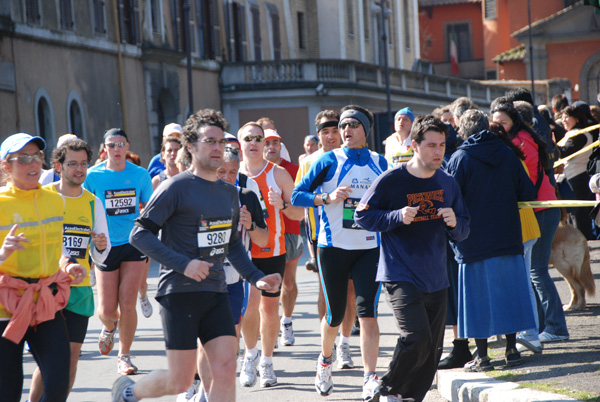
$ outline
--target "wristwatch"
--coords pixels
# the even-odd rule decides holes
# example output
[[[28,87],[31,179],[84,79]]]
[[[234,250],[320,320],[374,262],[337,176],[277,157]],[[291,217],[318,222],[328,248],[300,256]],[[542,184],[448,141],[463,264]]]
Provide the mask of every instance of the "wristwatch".
[[[284,199],[283,201],[283,206],[282,210],[283,210],[287,209],[289,205],[288,204]]]
[[[324,204],[328,204],[329,194],[327,193],[321,193],[320,195],[322,203]]]
[[[253,221],[251,225],[251,228],[249,229],[246,230],[248,231],[254,231],[256,228],[256,222]]]

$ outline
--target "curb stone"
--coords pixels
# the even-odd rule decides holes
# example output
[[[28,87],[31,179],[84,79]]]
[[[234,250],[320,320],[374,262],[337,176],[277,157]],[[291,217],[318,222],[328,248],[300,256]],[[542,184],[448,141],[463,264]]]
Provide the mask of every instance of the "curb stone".
[[[523,388],[516,389],[520,385],[512,382],[501,381],[491,378],[481,373],[468,373],[451,370],[437,371],[437,388],[439,393],[447,400],[453,402],[545,402],[576,401],[576,400],[563,395]]]

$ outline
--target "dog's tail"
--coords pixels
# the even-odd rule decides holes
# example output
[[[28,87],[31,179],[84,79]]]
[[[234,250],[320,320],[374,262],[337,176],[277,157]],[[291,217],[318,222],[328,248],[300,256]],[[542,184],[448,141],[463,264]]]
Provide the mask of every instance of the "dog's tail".
[[[581,266],[580,280],[584,287],[588,296],[593,297],[595,294],[595,282],[593,274],[591,270],[590,261],[590,254],[589,249],[587,246],[585,249],[584,258],[583,262]]]

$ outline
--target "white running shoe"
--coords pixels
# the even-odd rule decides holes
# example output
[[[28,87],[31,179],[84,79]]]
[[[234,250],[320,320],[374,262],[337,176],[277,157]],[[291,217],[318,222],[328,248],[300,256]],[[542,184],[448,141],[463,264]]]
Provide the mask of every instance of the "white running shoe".
[[[338,369],[350,369],[355,367],[352,359],[350,353],[350,348],[349,344],[340,344],[340,346],[337,350],[337,365]]]
[[[332,370],[332,364],[325,364],[321,362],[321,357],[320,355],[317,364],[317,369],[315,379],[315,388],[317,392],[322,396],[326,396],[330,395],[333,389]]]
[[[403,402],[401,395],[386,395],[388,396],[381,395],[379,401],[382,402]]]
[[[256,354],[258,355],[253,359],[245,357],[242,360],[242,366],[240,372],[239,380],[241,385],[247,387],[251,387],[255,385],[257,381],[257,370],[256,366],[259,359],[260,354]]]
[[[377,400],[379,396],[379,380],[377,375],[371,374],[364,383],[363,388],[362,396],[364,401],[370,401]]]
[[[273,363],[261,363],[259,369],[259,375],[261,379],[260,386],[264,388],[267,387],[272,387],[277,385],[277,378],[274,372]]]
[[[152,315],[153,311],[153,308],[147,296],[144,298],[138,298],[142,312],[144,316],[144,317],[148,318]]]
[[[295,342],[295,339],[292,322],[288,324],[281,323],[280,329],[281,331],[281,335],[280,342],[282,346],[293,346]]]
[[[540,333],[539,336],[539,341],[542,343],[547,343],[563,341],[570,339],[568,335],[565,336],[561,335],[555,335],[544,331],[544,332]]]
[[[195,379],[192,384],[188,389],[188,390],[177,395],[176,402],[187,402],[191,400],[199,392],[201,381],[196,379]]]

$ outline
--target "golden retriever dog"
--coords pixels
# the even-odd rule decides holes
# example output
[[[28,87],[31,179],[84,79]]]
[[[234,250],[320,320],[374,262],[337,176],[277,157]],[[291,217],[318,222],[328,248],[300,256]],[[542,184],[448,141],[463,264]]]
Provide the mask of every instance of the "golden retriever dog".
[[[590,265],[590,254],[586,238],[580,231],[573,226],[562,220],[561,220],[558,227],[553,241],[550,262],[568,282],[571,293],[571,299],[568,305],[563,305],[563,310],[581,310],[585,308],[586,302],[586,291],[588,296],[593,297],[595,293],[595,284]]]

